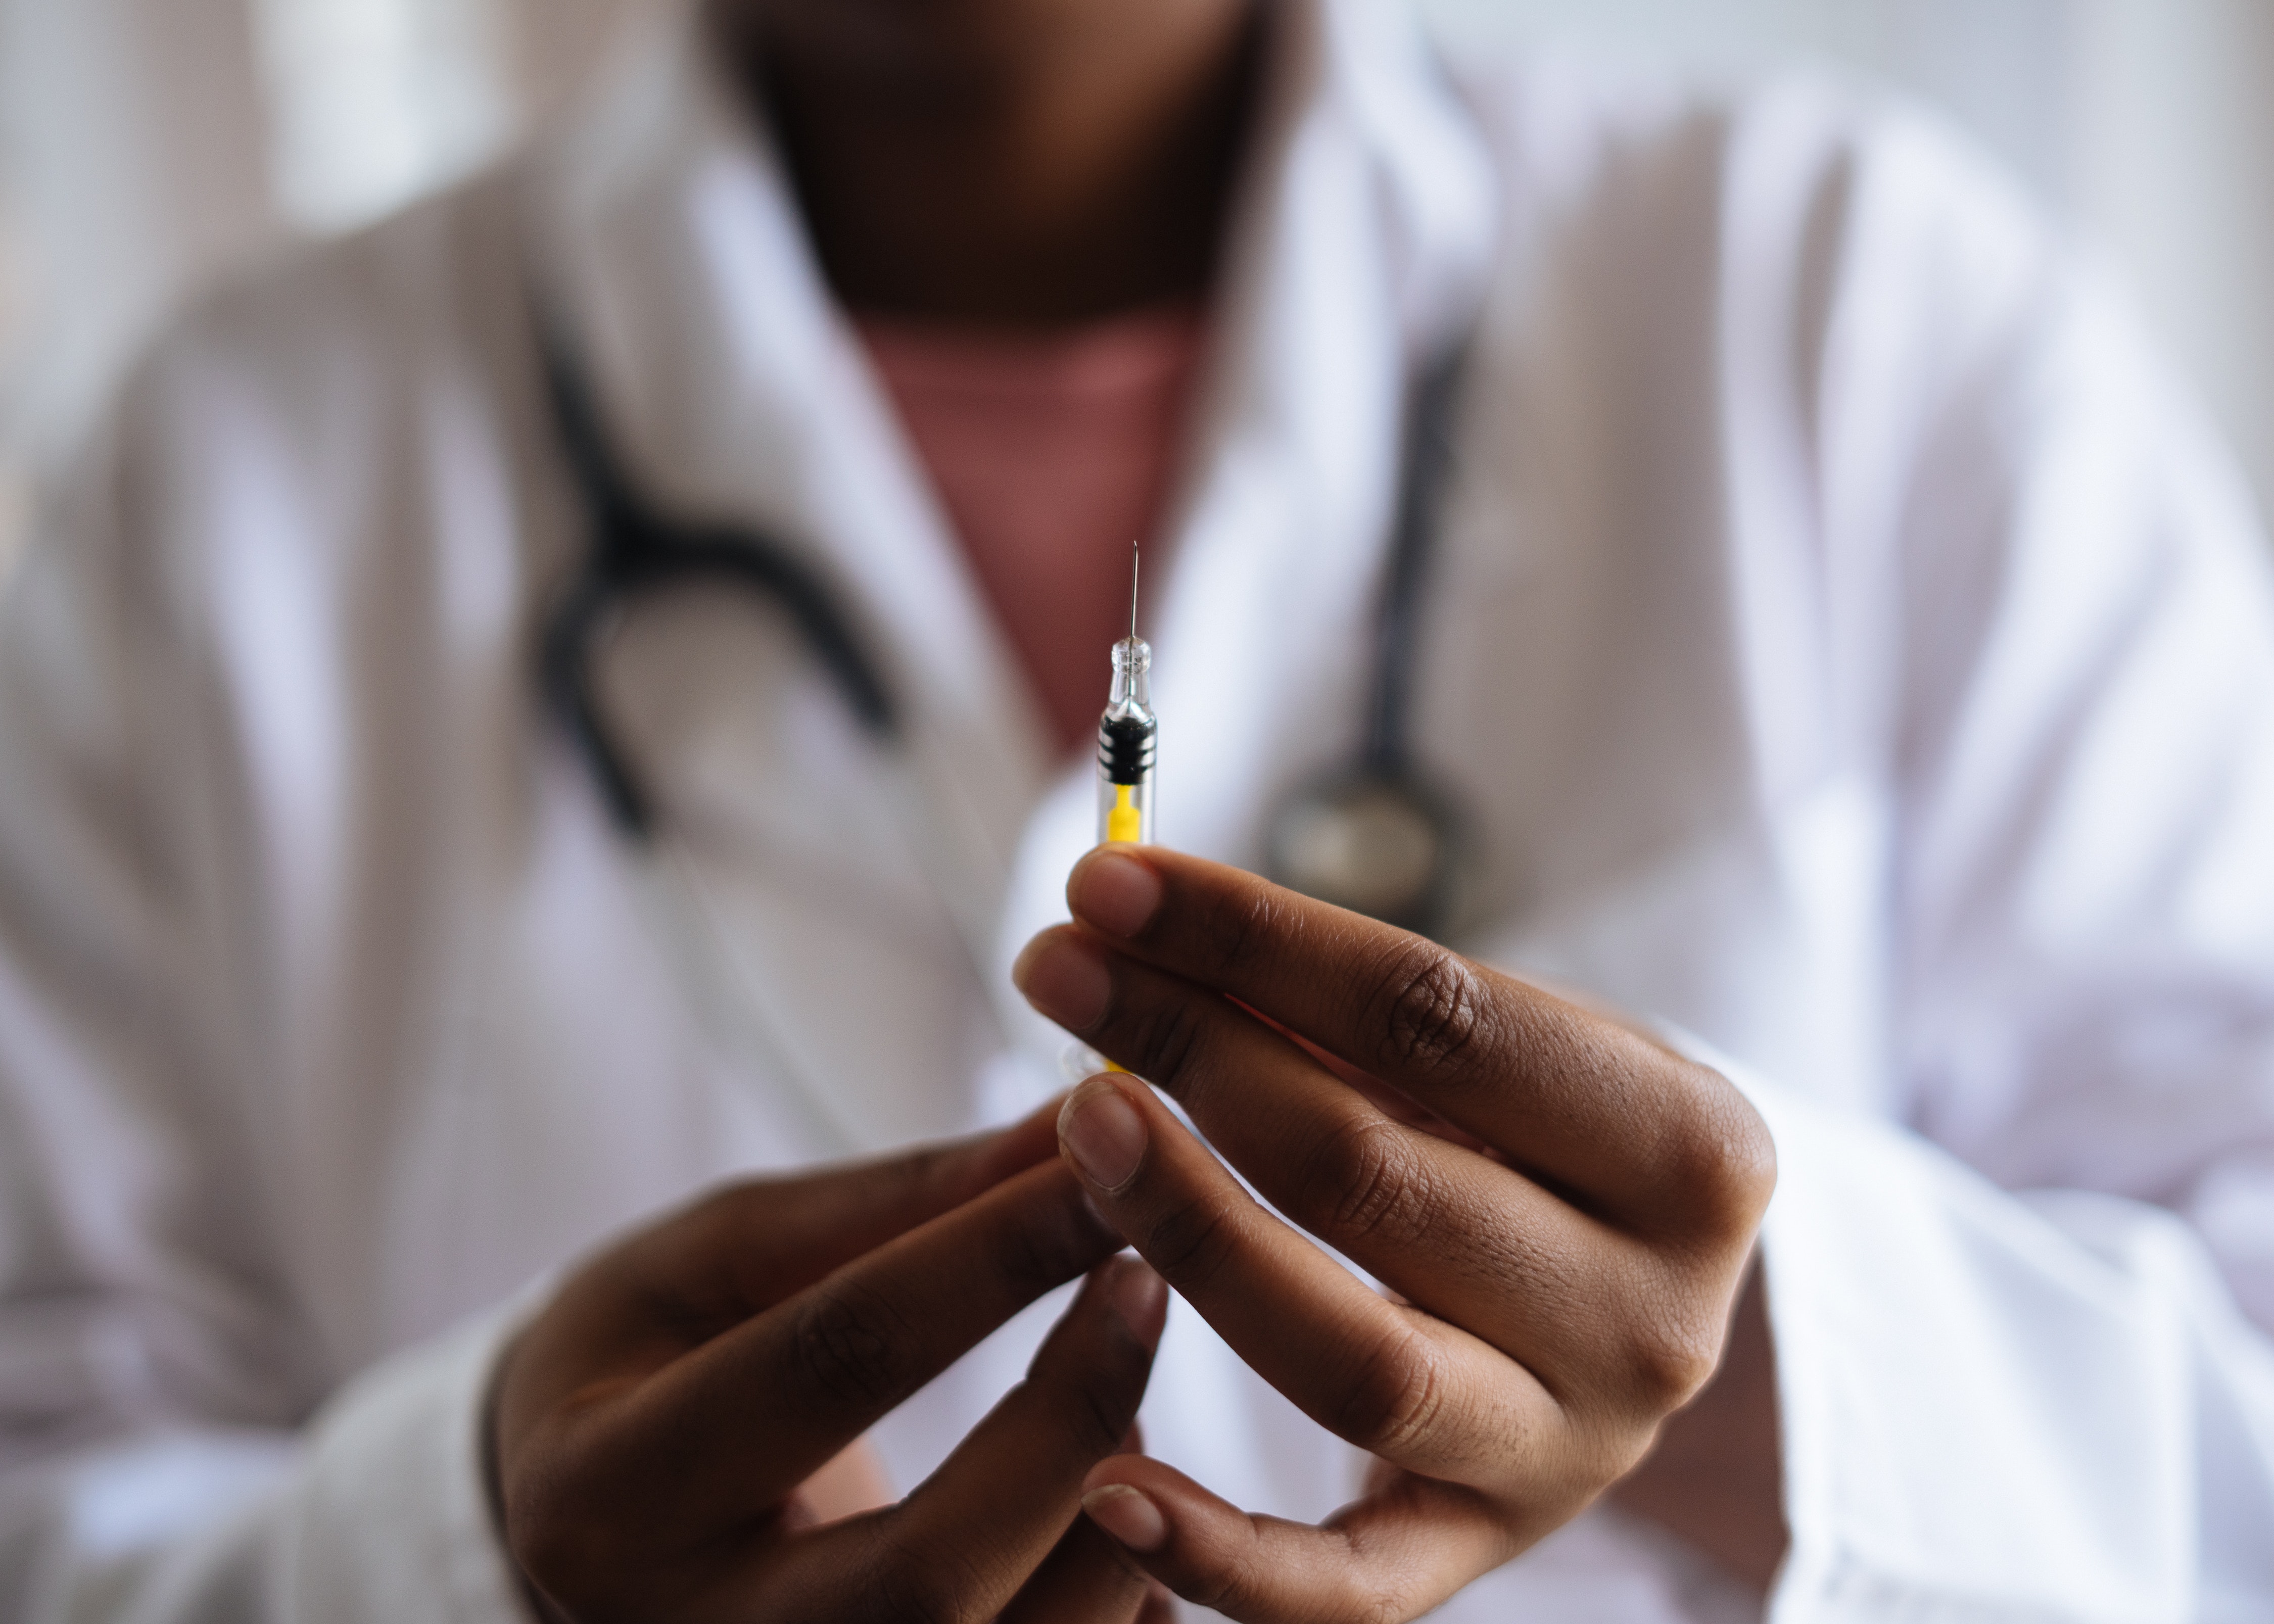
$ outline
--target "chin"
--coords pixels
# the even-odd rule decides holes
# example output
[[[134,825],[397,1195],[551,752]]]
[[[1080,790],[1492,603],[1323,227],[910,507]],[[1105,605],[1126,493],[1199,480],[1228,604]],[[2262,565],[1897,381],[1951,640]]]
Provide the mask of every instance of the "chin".
[[[711,0],[711,11],[728,36],[801,51],[826,52],[846,64],[951,72],[995,66],[1066,44],[1085,33],[1110,39],[1127,25],[1125,0]],[[1173,10],[1235,9],[1244,0],[1150,0],[1155,6]]]

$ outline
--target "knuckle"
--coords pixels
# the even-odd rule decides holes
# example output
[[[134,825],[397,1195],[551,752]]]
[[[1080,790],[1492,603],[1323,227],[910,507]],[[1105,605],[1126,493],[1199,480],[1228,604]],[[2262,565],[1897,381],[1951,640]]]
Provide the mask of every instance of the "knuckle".
[[[1020,1208],[1006,1215],[1006,1222],[993,1227],[986,1246],[992,1273],[1014,1297],[1023,1301],[1059,1285],[1090,1267],[1119,1244],[1096,1224],[1083,1222],[1071,1207],[1056,1204]]]
[[[1372,1586],[1358,1590],[1346,1600],[1340,1618],[1344,1624],[1407,1624],[1420,1610],[1413,1599],[1393,1583],[1378,1583]]]
[[[1640,1406],[1660,1416],[1678,1409],[1705,1387],[1719,1365],[1722,1339],[1718,1327],[1708,1316],[1670,1307],[1643,1318],[1630,1335],[1626,1360],[1629,1388]]]
[[[1560,1501],[1581,1504],[1605,1487],[1628,1476],[1649,1456],[1660,1438],[1665,1417],[1640,1417],[1626,1415],[1571,1416],[1557,1469],[1547,1492]]]
[[[1177,1200],[1162,1208],[1145,1226],[1145,1240],[1139,1251],[1166,1282],[1186,1295],[1204,1290],[1231,1259],[1237,1242],[1231,1201],[1226,1195],[1212,1193]]]
[[[1215,978],[1228,976],[1251,964],[1260,954],[1272,952],[1292,922],[1276,889],[1260,883],[1242,888],[1212,912],[1205,933],[1212,959],[1208,970]]]
[[[992,1145],[962,1145],[925,1147],[880,1169],[880,1183],[889,1193],[906,1200],[928,1205],[934,1199],[951,1199],[970,1189],[976,1181],[974,1173]]]
[[[1178,1549],[1180,1573],[1172,1586],[1178,1595],[1209,1611],[1232,1619],[1267,1618],[1284,1615],[1286,1605],[1278,1593],[1284,1581],[1276,1579],[1250,1523],[1246,1537],[1231,1543],[1232,1548]]]
[[[823,1395],[847,1404],[864,1406],[888,1403],[901,1396],[908,1380],[914,1340],[902,1317],[877,1292],[854,1282],[824,1282],[799,1309],[793,1323],[790,1344],[799,1372]]]
[[[1284,1583],[1266,1570],[1252,1553],[1209,1573],[1194,1575],[1175,1589],[1186,1599],[1230,1619],[1285,1617],[1287,1605],[1281,1592]],[[1326,1612],[1312,1614],[1315,1624],[1403,1624],[1415,1616],[1416,1609],[1389,1591],[1353,1583]]]
[[[853,1610],[855,1617],[887,1624],[976,1624],[983,1614],[971,1600],[980,1589],[976,1575],[958,1552],[937,1548],[937,1542],[929,1541],[914,1547],[888,1537],[876,1560],[870,1562],[862,1605]]]
[[[1760,1115],[1731,1086],[1723,1138],[1727,1148],[1723,1161],[1724,1191],[1741,1228],[1749,1235],[1767,1207],[1777,1180],[1777,1161],[1774,1141]]]
[[[1427,1074],[1441,1071],[1462,1059],[1478,1037],[1484,1019],[1484,998],[1476,972],[1458,955],[1428,942],[1418,939],[1399,944],[1381,981],[1386,991],[1379,1025],[1382,1057],[1389,1066],[1403,1072]]]
[[[1039,1356],[1026,1381],[1014,1393],[1021,1407],[1039,1413],[1041,1426],[1064,1444],[1066,1455],[1092,1462],[1118,1452],[1136,1416],[1149,1362],[1131,1345],[1120,1352],[1086,1350],[1079,1360],[1050,1361],[1048,1353]]]
[[[1688,1222],[1701,1238],[1710,1243],[1727,1244],[1750,1239],[1767,1206],[1777,1177],[1775,1147],[1765,1124],[1748,1101],[1717,1073],[1694,1067],[1691,1086],[1701,1100],[1698,1131],[1683,1137],[1679,1158],[1668,1181],[1685,1193]]]
[[[1192,997],[1170,997],[1140,1016],[1132,1036],[1140,1074],[1176,1098],[1183,1098],[1201,1063],[1211,1012]]]
[[[1073,1382],[1058,1408],[1064,1436],[1070,1451],[1080,1459],[1092,1462],[1119,1452],[1135,1419],[1142,1385],[1120,1379],[1118,1372],[1101,1372]]]
[[[1252,1572],[1244,1561],[1233,1561],[1189,1573],[1176,1590],[1184,1599],[1225,1617],[1239,1618],[1257,1614],[1263,1597]]]
[[[1395,1461],[1436,1430],[1445,1410],[1447,1381],[1440,1356],[1413,1327],[1404,1326],[1382,1338],[1361,1361],[1332,1430],[1366,1451]]]
[[[1103,1381],[1086,1381],[1074,1387],[1077,1402],[1068,1410],[1070,1440],[1084,1459],[1096,1460],[1118,1451],[1137,1414],[1134,1396],[1124,1384]]]
[[[1442,1202],[1425,1158],[1404,1130],[1385,1117],[1355,1116],[1338,1125],[1321,1141],[1297,1189],[1305,1217],[1317,1215],[1323,1234],[1337,1242],[1375,1240],[1397,1245],[1418,1244],[1428,1237]]]

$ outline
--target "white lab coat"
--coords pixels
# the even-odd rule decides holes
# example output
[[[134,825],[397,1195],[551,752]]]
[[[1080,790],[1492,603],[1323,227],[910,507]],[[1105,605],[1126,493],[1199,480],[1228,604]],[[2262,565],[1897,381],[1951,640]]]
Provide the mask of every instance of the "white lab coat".
[[[1778,1620],[2140,1620],[2274,1617],[2274,1358],[2259,1327],[2274,1320],[2274,611],[2249,503],[2208,431],[2090,277],[1951,139],[1905,112],[1808,83],[1712,101],[1550,65],[1441,83],[1402,20],[1356,0],[1291,5],[1178,515],[1152,599],[1165,839],[1251,863],[1274,795],[1352,747],[1408,363],[1481,301],[1486,312],[1427,627],[1418,747],[1476,816],[1482,857],[1464,944],[1654,1015],[1722,1052],[1773,1124],[1783,1170],[1765,1238],[1793,1551],[1770,1604]],[[1091,837],[1088,766],[1063,763],[809,255],[776,162],[674,22],[587,116],[499,174],[207,304],[139,371],[11,594],[0,661],[0,1614],[28,1620],[503,1620],[517,1613],[477,1479],[477,1412],[499,1338],[548,1270],[710,1181],[998,1122],[1058,1087],[1058,1037],[1017,1006],[1002,974]],[[674,833],[654,859],[620,841],[535,688],[533,638],[582,546],[534,373],[523,291],[535,278],[563,316],[647,488],[680,510],[764,523],[809,553],[878,650],[911,715],[908,772],[882,766],[779,615],[712,590],[644,606],[607,655],[604,687]],[[1354,1492],[1359,1467],[1177,1309],[1143,1414],[1151,1447],[1246,1505],[1314,1517]],[[1668,1539],[1598,1511],[1462,1596],[1446,1619],[1743,1618],[1746,1599]],[[881,1429],[892,1467],[911,1483],[1014,1376],[1049,1311],[1026,1314]]]

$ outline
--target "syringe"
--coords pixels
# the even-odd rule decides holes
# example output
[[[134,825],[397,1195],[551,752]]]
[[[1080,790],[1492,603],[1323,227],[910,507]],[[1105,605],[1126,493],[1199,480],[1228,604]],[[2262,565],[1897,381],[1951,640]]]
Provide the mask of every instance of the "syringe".
[[[1154,838],[1154,785],[1158,720],[1149,704],[1148,675],[1151,661],[1150,647],[1136,635],[1139,557],[1133,546],[1133,573],[1129,635],[1111,647],[1112,678],[1109,699],[1099,726],[1098,788],[1098,838],[1101,842],[1150,844]]]

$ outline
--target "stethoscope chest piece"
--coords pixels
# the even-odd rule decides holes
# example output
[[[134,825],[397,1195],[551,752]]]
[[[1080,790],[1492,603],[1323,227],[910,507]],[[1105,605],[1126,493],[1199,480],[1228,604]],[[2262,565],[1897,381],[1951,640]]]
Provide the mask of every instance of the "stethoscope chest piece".
[[[1464,849],[1461,824],[1449,800],[1409,774],[1360,766],[1335,772],[1302,786],[1278,804],[1267,831],[1267,871],[1275,882],[1317,898],[1426,936],[1440,936],[1448,922]]]

